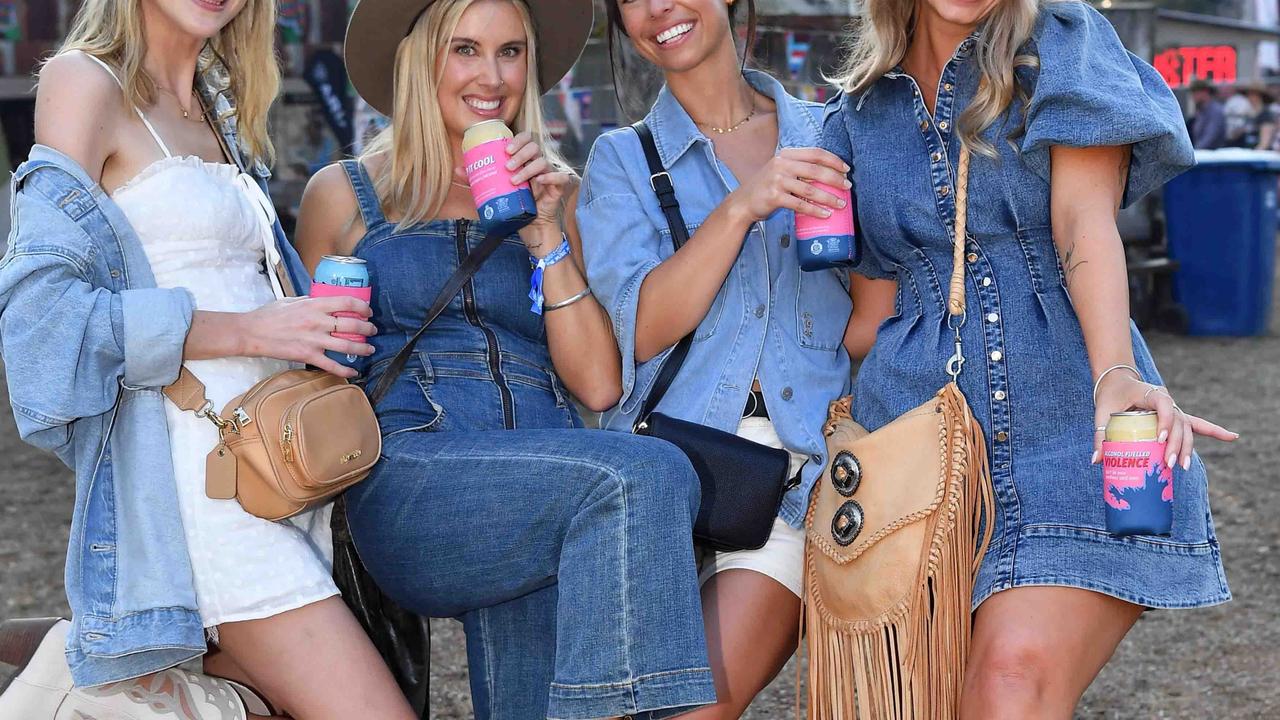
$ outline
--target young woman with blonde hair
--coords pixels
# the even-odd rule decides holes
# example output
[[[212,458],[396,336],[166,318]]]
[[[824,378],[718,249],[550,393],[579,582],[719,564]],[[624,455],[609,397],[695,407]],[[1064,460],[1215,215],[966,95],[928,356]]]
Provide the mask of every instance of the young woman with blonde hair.
[[[958,381],[985,434],[996,501],[992,539],[975,583],[973,641],[961,702],[962,719],[1066,718],[1144,608],[1187,608],[1226,602],[1230,597],[1208,508],[1206,471],[1192,448],[1195,434],[1232,441],[1237,435],[1181,410],[1165,388],[1142,337],[1129,320],[1125,259],[1115,213],[1193,164],[1193,153],[1176,99],[1154,69],[1125,50],[1109,22],[1085,2],[1027,0],[870,0],[854,27],[850,59],[838,79],[845,93],[828,104],[824,145],[851,164],[865,251],[861,274],[896,280],[896,293],[867,299],[874,305],[898,308],[882,325],[855,382],[853,418],[872,431],[928,399],[957,343],[945,308],[946,279],[953,269],[951,229],[963,193],[955,171],[963,145],[973,152],[967,183],[966,309],[960,332],[967,360]],[[1106,529],[1099,450],[1109,416],[1132,408],[1155,410],[1174,476],[1172,536],[1112,536]]]
[[[346,493],[347,518],[359,555],[382,590],[402,607],[422,615],[459,618],[465,626],[474,715],[487,720],[540,720],[544,718],[665,717],[714,700],[699,610],[690,528],[699,503],[698,482],[686,458],[670,444],[652,439],[584,429],[568,395],[599,411],[617,402],[620,369],[607,317],[587,288],[579,256],[561,231],[561,208],[575,180],[548,148],[538,98],[576,61],[592,24],[589,0],[362,0],[351,16],[345,55],[354,86],[370,104],[391,117],[391,125],[363,157],[326,168],[313,178],[304,196],[296,243],[311,266],[328,253],[365,259],[373,285],[374,354],[360,364],[368,389],[391,383],[376,407],[384,437],[382,458],[368,479]],[[515,183],[530,181],[537,204],[536,219],[508,235],[421,336],[404,371],[388,376],[391,359],[422,325],[428,309],[448,278],[488,236],[462,168],[462,140],[468,126],[499,119],[518,133],[506,148]],[[544,303],[539,314],[530,310],[531,265],[542,266]]]
[[[269,0],[86,0],[61,51],[42,68],[37,98],[35,150],[15,176],[15,233],[0,269],[0,337],[15,416],[24,439],[58,453],[78,474],[66,586],[74,618],[38,635],[31,624],[0,633],[0,651],[23,668],[0,700],[0,719],[42,720],[74,710],[79,717],[243,718],[271,713],[261,701],[214,679],[169,668],[206,652],[205,630],[222,651],[205,662],[207,671],[249,681],[292,717],[304,720],[353,717],[404,720],[414,717],[384,665],[339,597],[331,576],[327,508],[276,524],[250,515],[235,502],[205,496],[205,458],[218,440],[214,425],[169,403],[159,392],[185,365],[201,380],[215,409],[266,377],[302,361],[345,376],[352,372],[324,357],[325,350],[364,355],[373,348],[332,337],[331,332],[375,333],[364,319],[334,319],[330,313],[344,309],[368,317],[368,307],[355,301],[284,297],[306,275],[279,230],[261,182],[272,153],[265,118],[280,82],[273,55],[274,3]]]

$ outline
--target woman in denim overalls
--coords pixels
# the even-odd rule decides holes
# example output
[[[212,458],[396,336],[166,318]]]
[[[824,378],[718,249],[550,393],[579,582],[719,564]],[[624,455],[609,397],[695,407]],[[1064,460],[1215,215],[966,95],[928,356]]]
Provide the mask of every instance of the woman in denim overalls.
[[[523,0],[422,0],[399,26],[386,9],[406,2],[363,0],[352,18],[346,53],[352,77],[364,97],[393,118],[389,130],[361,159],[328,167],[313,179],[304,196],[297,241],[305,262],[314,267],[323,254],[353,255],[367,261],[374,290],[375,353],[363,367],[368,388],[376,387],[391,359],[422,324],[425,312],[449,276],[485,237],[469,187],[459,173],[462,133],[473,123],[498,118],[521,132],[508,147],[516,183],[531,179],[538,204],[538,219],[505,240],[418,341],[416,351],[377,409],[384,438],[383,457],[368,479],[345,495],[349,524],[361,558],[382,589],[402,607],[423,615],[460,618],[466,631],[473,704],[477,717],[509,720],[542,718],[665,717],[715,699],[705,651],[691,541],[691,523],[699,502],[697,480],[682,453],[663,441],[584,429],[569,394],[600,410],[617,401],[618,361],[606,317],[589,294],[576,257],[566,257],[544,269],[546,306],[540,316],[530,310],[531,259],[553,258],[563,241],[559,216],[563,192],[573,178],[550,152],[544,153],[538,87],[557,82],[533,62],[573,52],[556,72],[563,72],[584,43],[592,12],[588,3],[561,3],[586,16],[576,37],[555,37],[577,19],[559,16],[554,3],[524,4]],[[393,83],[390,73],[369,72],[370,55],[399,45]],[[383,31],[386,36],[353,44],[351,38]],[[405,165],[420,173],[400,176]]]
[[[828,106],[824,144],[852,164],[866,257],[860,273],[897,280],[896,312],[884,322],[854,385],[854,418],[872,431],[927,399],[944,382],[943,367],[956,348],[945,310],[945,286],[952,267],[953,169],[962,143],[974,150],[968,186],[967,307],[962,336],[967,361],[958,380],[986,435],[997,504],[992,541],[974,587],[974,642],[961,706],[963,718],[1066,717],[1145,607],[1178,608],[1211,605],[1230,599],[1208,508],[1205,470],[1192,450],[1193,433],[1229,440],[1236,435],[1179,410],[1168,395],[1141,336],[1129,321],[1124,254],[1114,219],[1117,208],[1134,201],[1192,164],[1192,153],[1177,103],[1155,70],[1125,51],[1108,21],[1081,2],[918,0],[911,21],[901,7],[872,12],[841,80],[846,93]],[[1098,452],[1109,415],[1132,407],[1154,409],[1168,438],[1169,464],[1177,464],[1172,537],[1112,537],[1106,530]],[[897,49],[879,43],[901,38]]]

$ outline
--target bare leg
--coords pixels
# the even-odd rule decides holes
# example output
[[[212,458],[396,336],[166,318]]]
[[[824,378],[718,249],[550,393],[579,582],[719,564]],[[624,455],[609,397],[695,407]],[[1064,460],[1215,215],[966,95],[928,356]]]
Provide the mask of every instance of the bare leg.
[[[219,646],[247,676],[253,686],[266,694],[272,703],[298,720],[348,720],[355,718],[374,720],[417,720],[383,661],[340,598],[333,597],[270,618],[219,625]]]
[[[961,703],[961,720],[1070,720],[1081,696],[1143,611],[1141,607],[1100,593],[1068,587],[1022,587],[999,592],[983,602],[975,616],[973,640]]]
[[[680,716],[686,720],[735,720],[743,714],[757,694],[771,682],[796,650],[800,606],[800,599],[783,585],[763,574],[743,569],[731,569],[716,574],[703,585],[701,592],[708,650],[716,688],[717,703]]]

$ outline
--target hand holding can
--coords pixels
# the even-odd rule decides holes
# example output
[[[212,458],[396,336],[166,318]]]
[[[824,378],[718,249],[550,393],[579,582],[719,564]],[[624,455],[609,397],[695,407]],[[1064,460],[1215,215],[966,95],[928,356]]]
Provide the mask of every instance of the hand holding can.
[[[480,219],[487,224],[509,224],[513,231],[533,220],[537,213],[537,207],[529,183],[512,184],[513,172],[506,167],[509,157],[506,149],[514,134],[501,120],[486,120],[470,127],[465,131],[463,141],[463,157],[464,167]]]
[[[857,259],[857,249],[854,224],[854,201],[851,189],[831,186],[815,181],[809,181],[816,187],[845,201],[845,208],[829,208],[832,214],[826,218],[818,218],[802,213],[795,213],[795,235],[797,249],[801,270],[812,271],[853,265]]]
[[[343,256],[325,255],[317,267],[310,290],[310,296],[317,297],[350,296],[370,304],[372,291],[367,265],[363,259]],[[332,333],[333,336],[355,342],[367,342],[364,336],[347,333]],[[344,356],[347,363],[355,362],[357,355],[338,356],[331,352],[325,352],[332,359],[341,363]],[[349,312],[336,312],[333,316],[363,319],[358,314]]]

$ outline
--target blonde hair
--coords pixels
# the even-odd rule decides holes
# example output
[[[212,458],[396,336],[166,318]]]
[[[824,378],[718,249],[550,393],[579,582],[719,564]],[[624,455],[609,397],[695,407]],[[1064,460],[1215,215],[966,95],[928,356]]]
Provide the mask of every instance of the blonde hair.
[[[247,0],[246,4],[231,22],[205,44],[198,67],[200,77],[210,83],[214,92],[226,96],[235,117],[239,139],[253,160],[270,162],[274,151],[268,132],[268,112],[277,95],[280,84],[280,73],[274,50],[276,11],[274,0]],[[58,53],[78,50],[100,59],[119,69],[127,103],[134,108],[144,108],[156,103],[157,85],[142,66],[147,46],[139,0],[85,0],[76,15],[71,30]]]
[[[372,169],[374,188],[385,213],[400,217],[398,227],[402,229],[437,216],[445,201],[453,175],[453,153],[437,97],[440,80],[449,57],[449,43],[463,14],[476,0],[437,0],[423,13],[397,49],[394,74],[394,103],[390,125],[373,140],[359,159]],[[536,59],[536,37],[532,17],[522,0],[509,0],[519,14],[527,36],[527,80],[519,111],[512,129],[516,133],[527,131],[538,141],[548,162],[558,171],[569,171],[569,166],[548,144],[541,106]],[[367,161],[381,157],[382,162],[372,163]]]
[[[960,117],[958,129],[963,143],[982,155],[997,157],[995,147],[980,136],[1007,111],[1016,96],[1023,112],[1030,98],[1015,78],[1015,70],[1020,67],[1038,68],[1038,57],[1023,52],[1023,48],[1030,38],[1042,5],[1061,0],[1000,0],[984,20],[975,51],[980,74],[979,86],[972,100]],[[847,59],[837,75],[829,79],[847,93],[863,93],[905,57],[916,22],[915,9],[918,0],[864,0],[852,23]]]

